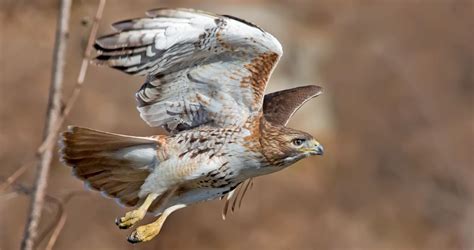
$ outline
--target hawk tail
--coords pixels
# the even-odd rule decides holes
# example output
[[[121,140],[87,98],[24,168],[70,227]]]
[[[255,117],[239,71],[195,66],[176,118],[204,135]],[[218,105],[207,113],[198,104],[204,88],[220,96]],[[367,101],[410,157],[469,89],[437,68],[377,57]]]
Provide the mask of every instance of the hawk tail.
[[[67,165],[72,167],[74,175],[85,182],[90,188],[100,191],[110,197],[114,197],[122,204],[130,206],[135,206],[140,199],[138,195],[140,188],[149,174],[157,163],[156,150],[158,146],[158,141],[149,137],[136,137],[103,132],[86,128],[70,126],[67,131],[62,134],[60,141],[61,146],[60,153],[61,160]]]

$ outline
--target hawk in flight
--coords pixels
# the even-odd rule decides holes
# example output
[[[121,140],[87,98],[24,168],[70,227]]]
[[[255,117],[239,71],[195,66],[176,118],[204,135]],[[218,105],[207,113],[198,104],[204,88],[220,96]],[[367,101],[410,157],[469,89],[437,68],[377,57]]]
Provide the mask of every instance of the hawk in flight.
[[[159,217],[155,222],[138,227],[127,239],[132,243],[148,241],[158,234],[165,220],[172,212],[197,202],[226,197],[225,214],[229,201],[237,187],[247,181],[245,192],[252,178],[281,170],[310,155],[323,155],[323,147],[310,134],[286,127],[287,122],[296,110],[307,101],[321,93],[321,87],[313,85],[284,90],[264,95],[266,84],[282,53],[282,46],[273,36],[255,25],[236,17],[186,9],[156,9],[147,12],[146,17],[122,21],[112,24],[116,32],[99,38],[95,45],[98,55],[95,60],[96,64],[108,66],[133,75],[146,76],[146,81],[136,94],[141,118],[151,126],[164,128],[170,134],[145,137],[127,136],[71,126],[62,135],[61,157],[64,163],[72,167],[74,174],[92,188],[115,198],[126,206],[139,206],[115,221],[119,228],[129,228],[142,219],[148,211]]]

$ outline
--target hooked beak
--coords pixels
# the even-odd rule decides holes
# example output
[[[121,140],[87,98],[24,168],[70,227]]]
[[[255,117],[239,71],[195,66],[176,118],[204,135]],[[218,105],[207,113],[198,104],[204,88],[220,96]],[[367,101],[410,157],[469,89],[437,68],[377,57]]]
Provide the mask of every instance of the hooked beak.
[[[314,142],[314,146],[312,152],[312,154],[317,155],[323,155],[324,153],[324,149],[322,145],[318,142],[315,139]]]

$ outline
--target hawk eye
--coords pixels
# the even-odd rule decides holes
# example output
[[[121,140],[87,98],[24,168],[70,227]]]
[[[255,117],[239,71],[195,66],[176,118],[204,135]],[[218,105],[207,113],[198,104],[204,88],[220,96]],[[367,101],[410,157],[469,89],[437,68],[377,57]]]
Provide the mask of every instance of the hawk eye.
[[[293,139],[292,142],[295,146],[301,146],[305,141],[305,139],[304,139],[296,138],[298,139]]]

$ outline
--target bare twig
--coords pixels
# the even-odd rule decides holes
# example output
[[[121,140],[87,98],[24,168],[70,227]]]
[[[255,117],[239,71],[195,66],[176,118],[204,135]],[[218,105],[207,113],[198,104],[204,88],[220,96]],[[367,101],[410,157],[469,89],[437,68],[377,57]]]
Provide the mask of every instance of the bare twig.
[[[46,229],[40,233],[37,239],[37,245],[40,245],[49,233],[53,230],[58,227],[58,225],[61,221],[61,219],[63,216],[65,209],[65,204],[63,204],[62,200],[56,199],[52,201],[57,205],[57,211],[53,221],[49,223],[46,227]],[[49,196],[48,194],[47,199]]]
[[[95,40],[96,34],[98,30],[100,19],[101,19],[104,8],[105,8],[106,0],[100,0],[93,23],[85,52],[77,82],[81,84],[84,82],[85,77],[87,70],[92,51],[93,44]]]
[[[18,197],[18,196],[17,192],[13,191],[5,194],[0,195],[0,202],[3,203],[11,199]]]
[[[94,20],[88,40],[88,43],[85,51],[78,78],[72,94],[57,119],[53,122],[48,134],[41,145],[38,149],[37,154],[45,154],[50,148],[54,148],[54,143],[58,133],[65,119],[69,114],[79,95],[84,81],[92,51],[93,44],[97,33],[100,20],[105,6],[106,0],[100,0]],[[52,249],[60,234],[66,222],[67,215],[63,208],[64,203],[65,203],[77,193],[70,194],[65,200],[67,201],[61,203],[60,210],[60,217],[48,242],[46,249]],[[50,231],[47,229],[46,233]],[[70,9],[70,2],[69,7]]]
[[[99,24],[104,8],[105,8],[106,0],[100,0],[92,26],[88,39],[88,43],[85,51],[78,77],[77,81],[72,93],[68,99],[67,103],[64,106],[60,115],[56,121],[53,125],[51,129],[51,133],[49,133],[38,148],[35,155],[29,162],[33,163],[37,161],[40,155],[50,146],[55,143],[55,139],[65,120],[69,114],[73,107],[79,95],[84,82],[92,52],[93,44],[98,30]],[[27,170],[29,166],[25,164],[19,168],[8,178],[6,182],[0,185],[0,191],[5,190],[23,174]]]
[[[65,207],[70,200],[75,197],[79,195],[88,194],[87,192],[83,190],[78,190],[80,191],[74,191],[70,192],[63,197],[61,201],[61,207],[58,211],[59,216],[58,216],[56,220],[52,225],[54,225],[54,230],[53,231],[45,249],[48,250],[52,250],[59,236],[63,229],[67,219],[67,214],[65,208]],[[51,227],[46,230],[42,236],[40,241],[50,232],[53,227]]]
[[[90,34],[89,35],[87,47],[86,47],[80,70],[76,84],[72,93],[64,107],[62,114],[57,123],[55,124],[54,129],[55,133],[48,136],[43,142],[38,149],[38,153],[42,153],[50,144],[55,142],[55,136],[59,131],[66,117],[67,117],[75,103],[80,93],[85,77],[91,57],[92,50],[96,35],[98,30],[99,24],[104,8],[105,8],[106,0],[100,0],[94,20],[92,25]]]
[[[54,229],[54,231],[49,241],[48,245],[52,244],[53,247],[55,239],[51,240],[55,234],[60,234],[55,231],[60,231],[64,225],[61,225],[65,219],[62,219],[65,210],[64,208],[67,203],[74,197],[81,194],[85,194],[85,191],[72,191],[67,194],[60,200],[53,196],[46,194],[45,199],[47,202],[52,203],[56,205],[58,211],[56,213],[55,220],[50,223],[46,228],[39,236],[37,240],[38,246],[48,234]],[[11,183],[9,186],[12,188],[12,192],[5,195],[0,196],[2,201],[18,197],[19,194],[30,196],[34,191],[33,187],[29,187],[23,184],[19,183]],[[0,182],[5,183],[7,179],[0,176]]]
[[[0,185],[0,192],[5,190],[21,176],[28,168],[36,162],[37,161],[30,160],[24,164],[19,168],[11,175],[7,178],[5,182]]]
[[[67,217],[67,213],[63,210],[60,217],[59,221],[54,229],[54,230],[45,248],[45,250],[52,250],[54,246],[54,245],[58,238],[66,222]]]
[[[71,0],[61,0],[53,61],[53,76],[50,91],[45,132],[42,144],[39,146],[33,159],[29,161],[16,170],[0,187],[0,191],[5,190],[10,186],[27,170],[29,166],[41,159],[38,169],[34,191],[27,194],[33,196],[28,220],[22,244],[22,249],[30,249],[34,248],[38,227],[45,196],[47,200],[57,201],[59,212],[59,218],[54,224],[54,231],[47,245],[47,249],[51,249],[54,245],[66,221],[67,217],[63,208],[63,204],[53,197],[46,194],[45,192],[52,155],[57,135],[65,119],[69,114],[79,95],[84,81],[92,51],[92,47],[98,30],[99,23],[105,6],[106,0],[100,0],[91,30],[76,84],[73,91],[63,109],[60,104],[63,75],[65,60],[65,52],[71,4]],[[52,228],[52,226],[41,235],[41,240]],[[67,202],[75,193],[68,195]]]
[[[64,72],[66,48],[68,33],[68,25],[70,16],[71,4],[71,0],[61,0],[60,3],[58,23],[56,35],[53,59],[52,81],[49,94],[49,102],[47,112],[46,126],[44,132],[44,138],[53,133],[54,125],[61,114],[61,95]],[[40,162],[35,182],[33,196],[32,195],[30,210],[21,247],[24,250],[32,250],[35,246],[37,236],[38,226],[44,204],[44,198],[46,194],[46,190],[48,179],[48,175],[52,159],[54,144],[50,143],[44,150],[40,157]]]
[[[48,233],[54,228],[53,232],[49,240],[45,249],[50,250],[54,247],[54,245],[58,238],[60,233],[62,230],[66,222],[67,216],[65,209],[65,204],[64,199],[60,201],[60,206],[58,207],[58,211],[55,222],[51,225],[51,227],[46,230],[41,236],[39,242],[41,242]]]
[[[56,124],[54,128],[57,134],[65,119],[70,112],[78,97],[83,84],[88,67],[91,56],[93,44],[98,30],[100,20],[105,6],[106,0],[100,0],[98,8],[94,20],[88,40],[88,43],[85,51],[77,81],[72,94],[71,95],[63,110],[62,115]],[[42,153],[47,146],[51,143],[54,143],[54,136],[50,135],[43,142],[38,149],[38,153]]]
[[[63,207],[64,207],[63,203],[67,203],[78,191],[73,191],[68,194],[61,200],[60,200],[53,196],[48,194],[45,195],[45,201],[50,203],[55,204],[58,210],[57,215],[55,220],[47,226],[45,231],[38,236],[38,245],[52,229],[56,227],[60,220],[60,216],[62,215],[62,211],[64,211]],[[0,196],[2,200],[6,199],[15,198],[20,194],[28,196],[31,196],[34,191],[34,188],[20,183],[12,183],[9,185],[12,189],[12,192],[5,195]],[[7,179],[1,176],[0,177],[0,182],[5,183]]]

